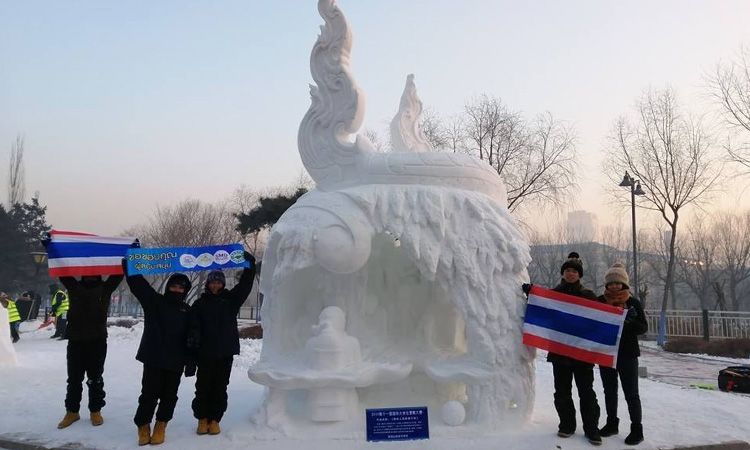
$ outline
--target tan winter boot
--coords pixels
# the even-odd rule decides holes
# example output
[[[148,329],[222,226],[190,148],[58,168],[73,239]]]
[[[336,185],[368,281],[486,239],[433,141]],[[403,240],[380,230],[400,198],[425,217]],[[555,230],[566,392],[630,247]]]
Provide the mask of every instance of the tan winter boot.
[[[65,428],[69,426],[80,419],[79,413],[75,412],[67,411],[64,417],[58,424],[57,429],[61,429]]]
[[[146,424],[138,427],[138,445],[141,446],[151,443],[151,435],[150,424]]]
[[[197,430],[196,429],[197,434],[202,435],[206,434],[209,432],[209,428],[208,419],[199,419]]]
[[[104,420],[102,416],[100,411],[95,411],[97,412],[91,412],[90,415],[90,419],[93,426],[97,426],[102,425]]]
[[[209,422],[208,427],[208,431],[210,435],[216,435],[220,433],[221,432],[219,424],[219,422],[213,420]]]
[[[167,422],[161,421],[156,421],[153,433],[150,441],[151,445],[157,445],[162,444],[165,440],[165,433]]]

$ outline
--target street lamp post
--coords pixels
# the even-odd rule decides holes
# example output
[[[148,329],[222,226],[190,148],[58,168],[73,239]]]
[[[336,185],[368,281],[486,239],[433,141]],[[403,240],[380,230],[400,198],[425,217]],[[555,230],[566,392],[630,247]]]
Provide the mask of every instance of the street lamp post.
[[[630,174],[626,171],[622,181],[618,186],[625,187],[629,187],[631,193],[632,227],[633,263],[633,269],[632,269],[634,285],[635,287],[634,294],[636,298],[639,298],[638,270],[637,249],[636,217],[635,206],[635,195],[645,195],[645,192],[641,188],[640,182],[629,175]]]

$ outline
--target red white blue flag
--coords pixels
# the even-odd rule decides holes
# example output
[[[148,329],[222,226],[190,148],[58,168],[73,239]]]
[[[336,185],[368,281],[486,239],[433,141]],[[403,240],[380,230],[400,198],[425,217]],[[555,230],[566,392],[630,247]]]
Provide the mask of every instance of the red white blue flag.
[[[533,285],[528,297],[528,302],[523,327],[523,343],[538,348],[586,362],[608,367],[616,367],[619,344],[625,317],[627,311],[622,308],[554,291]]]
[[[51,277],[99,275],[119,275],[123,273],[121,262],[129,248],[140,246],[136,238],[130,237],[104,237],[86,233],[53,230],[48,233],[49,238],[45,242],[48,258],[49,273]]]

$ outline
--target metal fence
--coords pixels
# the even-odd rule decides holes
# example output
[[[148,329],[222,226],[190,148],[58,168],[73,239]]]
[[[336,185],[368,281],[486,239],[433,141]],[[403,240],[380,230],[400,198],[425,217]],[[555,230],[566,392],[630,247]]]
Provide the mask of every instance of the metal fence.
[[[141,305],[134,299],[127,299],[125,298],[119,299],[114,298],[110,305],[108,312],[108,317],[131,317],[136,318],[143,317],[143,311]],[[241,307],[237,318],[253,320],[257,322],[260,320],[259,311],[260,307],[255,304]],[[251,302],[249,300],[246,304]]]
[[[704,337],[704,328],[707,323],[709,337],[721,339],[750,338],[750,312],[724,311],[696,311],[666,310],[666,337]],[[656,337],[660,314],[660,310],[646,310],[648,326],[647,337]]]

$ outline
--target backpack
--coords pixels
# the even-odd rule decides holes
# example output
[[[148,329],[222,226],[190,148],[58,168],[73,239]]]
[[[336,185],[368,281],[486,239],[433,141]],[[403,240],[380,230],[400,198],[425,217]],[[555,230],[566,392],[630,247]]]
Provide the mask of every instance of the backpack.
[[[720,390],[730,392],[735,392],[750,393],[750,366],[731,366],[719,371],[718,380],[718,385]]]

